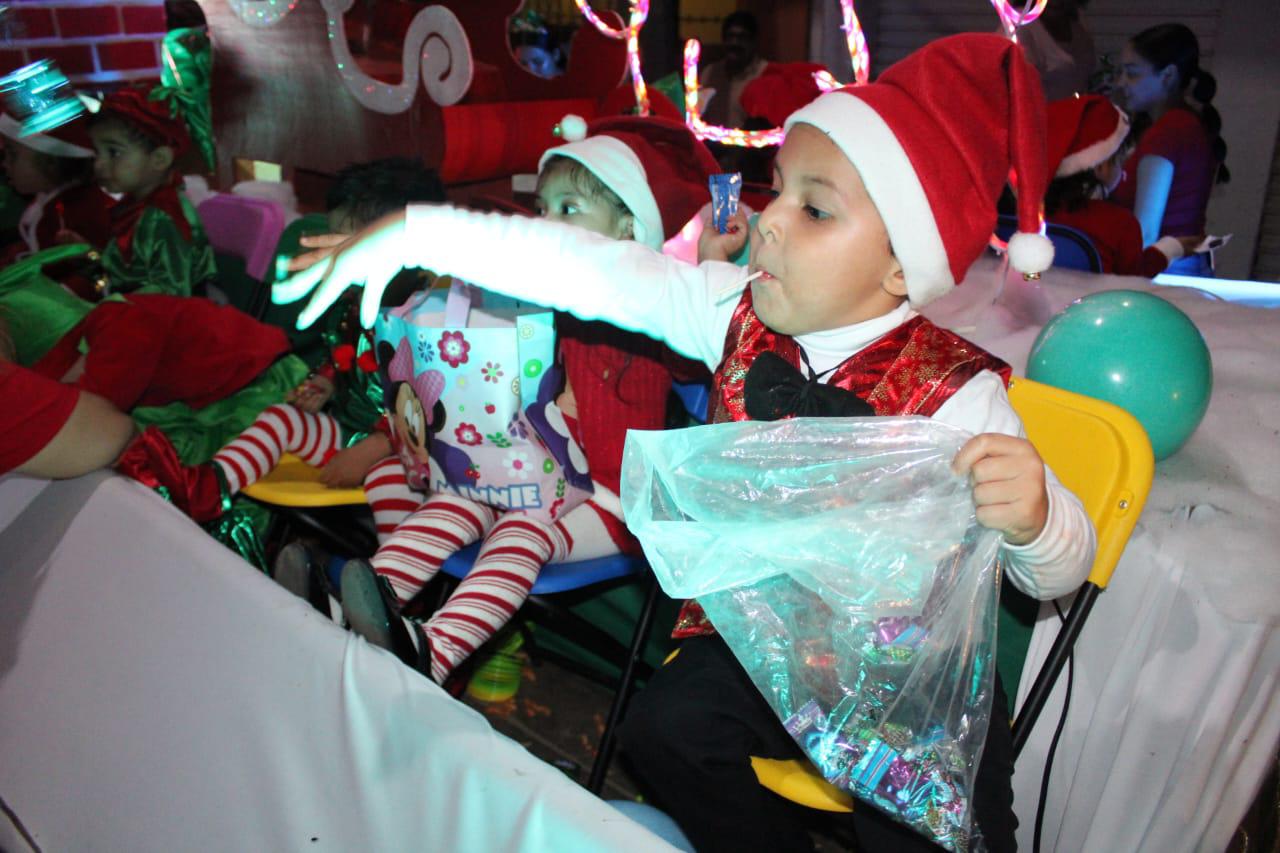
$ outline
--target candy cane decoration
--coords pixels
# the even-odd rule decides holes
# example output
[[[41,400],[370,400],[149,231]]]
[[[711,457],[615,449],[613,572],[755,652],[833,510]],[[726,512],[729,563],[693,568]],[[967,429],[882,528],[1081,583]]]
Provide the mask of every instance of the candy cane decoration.
[[[610,38],[627,40],[628,63],[639,115],[646,116],[651,112],[645,81],[642,73],[638,37],[649,10],[649,0],[632,0],[629,21],[625,28],[617,30],[612,28],[595,14],[586,0],[575,0],[577,7],[587,19],[603,34]]]
[[[698,81],[697,66],[700,55],[700,42],[691,39],[685,45],[683,73],[686,114],[686,124],[696,136],[723,144],[744,147],[763,147],[780,145],[785,135],[782,128],[759,131],[750,131],[706,124],[702,119],[697,102]],[[841,0],[842,18],[842,29],[845,33],[856,86],[868,83],[870,66],[867,42],[854,8],[853,0]],[[815,82],[821,91],[828,92],[843,87],[829,72],[821,71],[813,74]],[[999,3],[1005,0],[992,0]]]
[[[1021,11],[1015,10],[1009,0],[990,0],[996,12],[1007,37],[1016,42],[1016,29],[1031,23],[1039,17],[1047,4],[1048,0],[1026,0]]]

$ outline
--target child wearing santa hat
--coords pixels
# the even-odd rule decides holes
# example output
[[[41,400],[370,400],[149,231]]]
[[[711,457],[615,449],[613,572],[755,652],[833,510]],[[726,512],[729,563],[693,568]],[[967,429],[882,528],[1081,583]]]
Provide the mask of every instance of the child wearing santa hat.
[[[4,168],[10,183],[19,194],[32,198],[19,219],[18,229],[21,242],[5,250],[5,262],[64,243],[85,243],[100,250],[109,237],[109,209],[113,202],[92,180],[94,151],[87,130],[87,121],[82,117],[41,133],[22,135],[22,125],[8,112],[0,114],[0,132],[4,137]]]
[[[400,264],[430,265],[504,293],[647,332],[714,368],[714,421],[827,414],[926,415],[974,433],[952,464],[973,480],[978,521],[1003,533],[1002,561],[1008,579],[1034,598],[1049,600],[1074,590],[1088,574],[1095,545],[1094,531],[1079,501],[1059,483],[1028,441],[1005,392],[1010,369],[1001,360],[919,316],[916,309],[953,289],[985,247],[995,224],[997,198],[1009,174],[1017,176],[1020,231],[1010,242],[1010,263],[1028,276],[1050,267],[1053,249],[1039,232],[1039,203],[1046,183],[1044,102],[1035,73],[1013,43],[996,35],[968,34],[937,40],[886,71],[876,82],[825,94],[790,117],[774,171],[775,200],[760,214],[751,237],[751,274],[724,262],[686,266],[631,244],[607,241],[547,223],[433,207],[412,207],[348,242],[312,241],[320,250],[296,266],[333,256],[278,286],[277,300],[294,300],[321,286],[299,322],[308,323],[351,282],[365,281],[365,321],[372,319],[380,286]],[[791,757],[799,750],[692,601],[681,614],[676,633],[686,639],[677,658],[656,673],[633,704],[619,737],[635,768],[700,850],[808,850],[810,839],[783,802],[757,784],[748,756]],[[1013,850],[1012,748],[999,681],[972,804],[978,830],[993,850]],[[935,849],[923,838],[861,806],[852,815],[863,848],[883,850]],[[828,394],[785,393],[794,384],[823,383]]]
[[[179,296],[199,295],[216,274],[214,255],[194,210],[181,191],[181,176],[174,164],[192,144],[189,132],[168,102],[138,88],[126,88],[108,95],[88,125],[96,152],[95,177],[107,192],[124,196],[111,212],[111,238],[102,258],[107,293],[164,293]]]
[[[1120,181],[1130,124],[1127,116],[1102,95],[1085,95],[1052,102],[1048,104],[1048,141],[1049,165],[1055,175],[1045,194],[1045,214],[1048,221],[1077,229],[1089,237],[1100,257],[1103,273],[1152,277],[1164,271],[1172,261],[1182,257],[1202,240],[1202,235],[1164,236],[1144,249],[1140,224],[1130,210],[1105,199]]]
[[[624,525],[618,494],[623,446],[627,429],[663,429],[674,370],[697,370],[695,365],[682,365],[653,338],[565,315],[556,322],[565,385],[548,417],[561,418],[579,458],[584,456],[594,487],[593,497],[548,524],[444,491],[434,493],[399,523],[369,563],[354,560],[345,567],[341,579],[343,611],[352,628],[378,644],[392,648],[438,682],[499,630],[522,604],[544,563],[598,558],[637,547]],[[545,152],[540,162],[537,208],[544,220],[576,226],[575,231],[659,249],[695,215],[709,197],[708,178],[718,168],[708,152],[682,124],[658,118],[614,117],[587,124],[578,116],[567,116],[558,129],[568,142]],[[395,614],[421,590],[451,554],[477,540],[484,540],[474,566],[445,605],[422,624],[401,619]],[[388,466],[371,503],[380,526],[386,524],[386,479],[398,473]]]

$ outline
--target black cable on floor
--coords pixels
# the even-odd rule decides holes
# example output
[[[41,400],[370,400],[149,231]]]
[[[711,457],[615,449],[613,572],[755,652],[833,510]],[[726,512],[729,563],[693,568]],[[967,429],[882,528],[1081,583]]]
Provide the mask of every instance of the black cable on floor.
[[[1064,729],[1070,703],[1073,681],[1073,672],[1074,650],[1067,657],[1067,676],[1066,689],[1061,714],[1047,752],[1038,801],[1033,840],[1033,853],[1039,853],[1040,850],[1044,812],[1046,806],[1049,780],[1055,753],[1062,733]],[[1055,600],[1053,606],[1061,622],[1065,623],[1066,618],[1058,604]]]

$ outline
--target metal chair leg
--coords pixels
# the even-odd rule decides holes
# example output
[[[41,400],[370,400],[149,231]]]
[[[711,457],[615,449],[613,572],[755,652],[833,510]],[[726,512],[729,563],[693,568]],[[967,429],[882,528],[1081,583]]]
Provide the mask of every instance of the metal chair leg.
[[[602,789],[615,745],[615,730],[624,713],[631,693],[655,611],[659,588],[656,578],[650,575],[650,586],[645,602],[639,615],[631,643],[627,660],[611,705],[586,786],[591,793],[599,794]]]
[[[1100,591],[1099,586],[1086,582],[1077,595],[1063,624],[1052,646],[1048,657],[1035,679],[1022,708],[1012,725],[1013,748],[1015,761],[1020,754],[1069,656]]]

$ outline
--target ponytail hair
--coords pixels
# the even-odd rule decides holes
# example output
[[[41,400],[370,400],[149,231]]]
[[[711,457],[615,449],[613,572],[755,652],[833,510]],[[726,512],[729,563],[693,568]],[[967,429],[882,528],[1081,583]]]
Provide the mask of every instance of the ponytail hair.
[[[1199,118],[1209,139],[1212,153],[1219,165],[1216,179],[1217,183],[1227,183],[1231,176],[1225,164],[1227,146],[1220,134],[1222,123],[1220,114],[1211,103],[1217,88],[1216,78],[1199,66],[1200,52],[1198,42],[1193,32],[1183,24],[1169,23],[1155,26],[1143,31],[1131,39],[1132,49],[1157,71],[1173,64],[1177,72],[1180,90],[1188,94],[1197,103]]]

